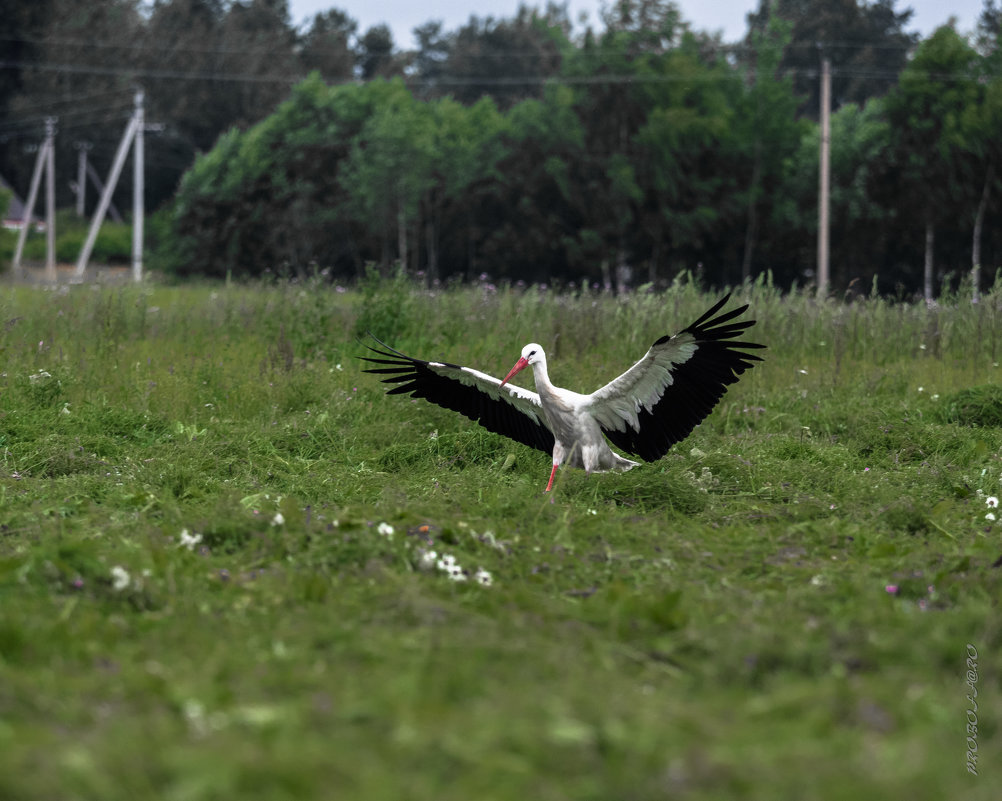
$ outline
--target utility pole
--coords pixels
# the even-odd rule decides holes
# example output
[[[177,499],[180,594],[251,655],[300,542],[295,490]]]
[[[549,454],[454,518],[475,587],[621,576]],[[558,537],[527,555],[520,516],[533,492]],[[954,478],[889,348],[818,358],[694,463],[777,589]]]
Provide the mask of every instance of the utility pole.
[[[144,93],[141,89],[136,92],[135,99],[135,140],[133,153],[134,169],[133,204],[133,232],[132,265],[133,280],[137,282],[142,281],[143,256],[144,212],[144,120]]]
[[[56,280],[55,247],[55,185],[54,162],[54,140],[56,117],[47,117],[45,121],[46,131],[46,262],[45,272],[46,279],[53,284]]]
[[[14,276],[20,278],[22,275],[21,259],[26,238],[31,224],[41,178],[42,170],[46,162],[46,146],[44,142],[38,149],[27,199],[24,212],[25,217],[18,235],[18,239],[15,249],[12,265]]]
[[[76,142],[75,146],[78,152],[77,181],[77,186],[76,209],[77,216],[83,218],[85,214],[86,178],[87,180],[88,157],[87,155],[92,146],[91,142]]]
[[[89,229],[87,238],[79,255],[74,275],[77,279],[83,275],[92,252],[101,225],[111,203],[111,197],[117,185],[130,146],[135,142],[134,158],[132,273],[135,281],[142,280],[142,260],[144,217],[144,143],[143,134],[145,129],[144,112],[144,92],[139,88],[135,95],[135,108],[118,147],[108,180],[102,191],[100,199]]]
[[[23,273],[21,262],[25,243],[32,221],[43,170],[47,173],[46,188],[46,238],[47,242],[46,269],[46,277],[53,281],[55,277],[55,217],[54,164],[54,138],[56,118],[48,116],[45,123],[45,138],[38,150],[25,208],[25,218],[19,233],[12,262],[13,274],[20,279]]]
[[[831,96],[831,63],[829,57],[824,57],[822,62],[820,120],[821,124],[820,139],[819,201],[818,248],[817,260],[818,274],[818,296],[822,298],[827,295],[829,284],[829,203],[830,181],[830,118]]]
[[[94,168],[92,163],[88,161],[86,167],[88,176],[91,180],[100,195],[104,192],[105,186],[100,177]],[[112,200],[108,207],[108,214],[114,222],[122,224],[124,221],[116,206]]]
[[[82,277],[92,252],[101,225],[107,212],[111,200],[111,196],[116,186],[130,146],[136,133],[137,121],[134,113],[130,119],[116,153],[109,177],[101,196],[89,229],[87,238],[79,255],[74,275],[78,278]]]

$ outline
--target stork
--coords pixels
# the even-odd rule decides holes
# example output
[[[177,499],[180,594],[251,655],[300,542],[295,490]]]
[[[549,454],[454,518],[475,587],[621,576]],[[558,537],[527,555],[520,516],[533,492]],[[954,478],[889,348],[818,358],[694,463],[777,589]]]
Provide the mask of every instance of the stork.
[[[526,344],[514,366],[502,380],[479,371],[445,362],[427,361],[407,356],[372,336],[382,349],[368,346],[377,357],[365,356],[361,359],[379,366],[364,371],[389,376],[382,383],[398,384],[386,394],[407,394],[463,414],[488,429],[552,455],[552,469],[545,491],[549,492],[560,464],[584,469],[587,473],[631,469],[639,463],[614,452],[607,443],[646,461],[657,461],[676,443],[682,441],[708,415],[729,387],[761,358],[745,351],[766,347],[760,344],[734,340],[756,321],[730,322],[747,310],[747,304],[716,316],[730,298],[729,293],[689,326],[674,335],[663,336],[627,371],[588,396],[554,386],[549,379],[544,349],[537,343]],[[514,376],[527,367],[532,367],[536,393],[509,383]]]

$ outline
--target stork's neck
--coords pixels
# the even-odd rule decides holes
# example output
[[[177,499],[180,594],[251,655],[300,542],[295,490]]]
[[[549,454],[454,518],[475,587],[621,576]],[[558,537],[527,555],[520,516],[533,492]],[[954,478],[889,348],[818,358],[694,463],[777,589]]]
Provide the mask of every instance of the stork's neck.
[[[533,370],[534,380],[536,387],[538,393],[540,390],[547,391],[552,391],[554,387],[550,381],[548,376],[546,359],[544,355],[531,365]]]

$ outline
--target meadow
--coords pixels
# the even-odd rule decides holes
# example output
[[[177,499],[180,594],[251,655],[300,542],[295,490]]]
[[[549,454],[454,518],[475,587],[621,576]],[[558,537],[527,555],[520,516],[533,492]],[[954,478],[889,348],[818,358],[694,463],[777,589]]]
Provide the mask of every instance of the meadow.
[[[619,297],[587,290],[468,286],[430,292],[399,280],[370,281],[346,291],[318,281],[226,286],[0,288],[0,799],[61,799],[366,799],[589,799],[995,799],[1002,776],[1002,626],[999,612],[1002,536],[1002,391],[1002,280],[974,307],[961,296],[945,296],[936,308],[875,295],[819,302],[808,293],[782,293],[764,281],[734,291],[758,321],[749,338],[766,344],[765,360],[732,388],[711,416],[664,459],[620,475],[560,470],[552,494],[543,495],[550,459],[422,401],[386,396],[377,376],[361,373],[365,330],[411,355],[445,359],[502,376],[529,340],[546,346],[555,384],[587,392],[619,374],[657,338],[689,324],[718,297],[690,283]]]

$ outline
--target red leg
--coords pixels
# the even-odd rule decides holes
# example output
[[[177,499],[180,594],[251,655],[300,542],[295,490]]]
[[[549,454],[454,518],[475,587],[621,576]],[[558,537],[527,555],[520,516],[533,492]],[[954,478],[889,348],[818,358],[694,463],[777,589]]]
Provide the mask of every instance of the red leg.
[[[551,491],[552,486],[557,469],[559,465],[558,463],[554,463],[552,469],[550,477],[545,492]]]

